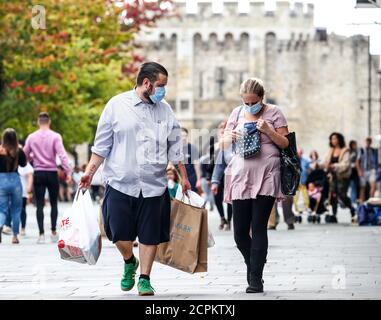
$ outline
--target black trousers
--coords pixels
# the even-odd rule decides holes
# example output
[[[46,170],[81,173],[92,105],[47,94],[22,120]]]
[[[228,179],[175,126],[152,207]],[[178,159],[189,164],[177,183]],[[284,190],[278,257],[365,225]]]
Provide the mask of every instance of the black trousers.
[[[24,229],[26,225],[26,210],[27,198],[23,197],[23,199],[21,215],[20,220],[21,218],[21,227]]]
[[[44,234],[44,212],[43,212],[45,201],[45,193],[47,188],[49,193],[49,197],[51,208],[51,230],[56,231],[57,218],[58,214],[58,209],[57,205],[59,190],[59,183],[57,171],[36,171],[34,174],[34,180],[33,182],[36,199],[37,211],[37,220],[40,234]]]
[[[251,273],[258,277],[262,277],[263,268],[266,260],[268,247],[267,225],[271,211],[275,201],[275,198],[270,196],[257,196],[257,199],[239,200],[233,200],[233,212],[234,234],[234,238],[238,248],[243,256],[246,264]],[[252,237],[250,237],[250,227],[252,232]]]
[[[287,225],[292,225],[294,222],[295,224],[295,217],[294,213],[292,209],[293,201],[293,197],[291,196],[285,196],[285,198],[282,202],[283,216],[285,221]],[[278,212],[277,210],[277,215],[279,216]]]
[[[332,207],[333,215],[337,216],[338,204],[339,198],[345,206],[346,208],[350,209],[351,215],[352,217],[355,216],[355,210],[353,207],[351,199],[349,198],[347,194],[349,186],[349,179],[339,179],[338,180],[336,176],[334,176],[330,186],[331,192],[330,197],[331,195],[331,203]]]
[[[224,176],[221,180],[221,184],[220,182],[218,189],[218,192],[215,196],[214,194],[215,204],[216,206],[219,214],[221,218],[225,219],[225,213],[223,204],[224,188]],[[227,221],[229,221],[229,223],[232,219],[233,211],[232,206],[231,204],[227,204],[227,216],[228,214]]]

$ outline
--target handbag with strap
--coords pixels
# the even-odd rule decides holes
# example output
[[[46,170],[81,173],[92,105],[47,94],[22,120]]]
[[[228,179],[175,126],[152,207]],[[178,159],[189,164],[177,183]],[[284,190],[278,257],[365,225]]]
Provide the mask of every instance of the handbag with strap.
[[[244,124],[244,131],[242,135],[237,139],[233,146],[234,152],[236,152],[236,147],[238,150],[238,154],[245,159],[250,158],[254,156],[260,151],[261,147],[260,131],[256,127],[256,122],[250,122]],[[241,107],[237,115],[236,123],[238,123],[238,120],[243,107]]]
[[[284,195],[293,196],[295,195],[299,185],[300,181],[301,173],[301,169],[300,160],[297,153],[296,138],[295,132],[291,132],[286,136],[289,142],[288,147],[280,150],[280,155],[281,177],[281,190]]]

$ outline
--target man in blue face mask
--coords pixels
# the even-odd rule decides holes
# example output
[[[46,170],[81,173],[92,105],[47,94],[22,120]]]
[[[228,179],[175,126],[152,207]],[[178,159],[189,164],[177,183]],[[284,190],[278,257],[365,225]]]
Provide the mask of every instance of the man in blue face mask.
[[[165,96],[166,92],[165,85],[166,87],[167,81],[167,76],[166,76],[162,74],[158,74],[158,79],[152,83],[152,79],[148,77],[143,80],[142,87],[143,87],[147,88],[142,92],[143,97],[147,99],[149,103],[154,104],[155,104],[163,100]]]
[[[120,94],[110,99],[103,111],[99,121],[91,158],[85,172],[80,181],[79,188],[88,188],[96,171],[104,161],[103,176],[107,184],[102,207],[103,220],[107,236],[116,246],[120,252],[124,261],[124,271],[120,285],[123,291],[131,291],[135,284],[135,275],[140,264],[140,277],[137,285],[139,295],[153,295],[154,291],[150,282],[150,275],[158,244],[170,241],[170,200],[165,172],[169,161],[178,168],[182,178],[181,185],[184,192],[191,188],[183,160],[180,126],[170,106],[163,100],[168,76],[167,70],[158,63],[150,62],[142,65],[139,72],[135,89]],[[133,254],[133,242],[137,237],[139,241],[139,250],[140,262]]]

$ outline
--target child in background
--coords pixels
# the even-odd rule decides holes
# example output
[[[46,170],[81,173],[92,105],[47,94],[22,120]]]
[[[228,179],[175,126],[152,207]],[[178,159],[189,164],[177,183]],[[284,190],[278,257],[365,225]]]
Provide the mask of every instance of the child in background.
[[[318,224],[320,221],[320,217],[317,217],[318,210],[322,195],[322,188],[316,185],[312,182],[311,181],[308,185],[308,186],[309,207],[313,214],[309,216],[308,221],[311,222],[315,223],[317,220]]]
[[[26,216],[26,206],[29,199],[29,203],[31,202],[33,186],[33,171],[34,173],[33,167],[29,164],[31,163],[26,163],[28,164],[24,167],[19,166],[18,168],[18,172],[20,176],[22,187],[23,200],[21,216],[21,230],[20,234],[21,236],[25,236],[26,235],[25,231],[27,214]]]
[[[178,173],[176,169],[172,167],[169,167],[166,172],[167,174],[168,188],[171,199],[174,198],[175,198],[178,187],[180,180],[179,174]]]

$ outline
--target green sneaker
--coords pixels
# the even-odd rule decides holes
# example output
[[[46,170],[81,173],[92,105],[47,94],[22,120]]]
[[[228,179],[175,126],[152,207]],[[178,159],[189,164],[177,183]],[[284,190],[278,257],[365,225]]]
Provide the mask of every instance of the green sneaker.
[[[137,286],[138,288],[139,296],[150,296],[154,295],[154,289],[151,285],[149,280],[142,278],[140,278]]]
[[[133,263],[125,264],[124,269],[124,273],[121,282],[121,290],[125,291],[129,291],[134,287],[135,283],[135,276],[139,265],[139,261],[135,256],[135,263]]]

